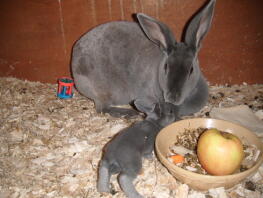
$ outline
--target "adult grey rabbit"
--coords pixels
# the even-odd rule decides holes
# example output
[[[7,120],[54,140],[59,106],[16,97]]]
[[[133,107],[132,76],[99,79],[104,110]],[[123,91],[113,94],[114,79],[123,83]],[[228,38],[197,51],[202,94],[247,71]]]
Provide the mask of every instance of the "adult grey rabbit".
[[[142,157],[147,157],[151,155],[154,148],[154,144],[156,135],[162,128],[178,119],[176,115],[178,108],[172,104],[168,103],[164,103],[156,104],[152,107],[144,106],[139,100],[135,100],[135,105],[141,112],[146,112],[147,116],[145,120],[136,122],[131,126],[125,129],[119,133],[107,144],[104,149],[104,154],[99,166],[98,183],[97,187],[99,192],[110,192],[110,178],[112,174],[120,173],[119,176],[119,183],[126,196],[130,198],[140,198],[142,197],[137,191],[132,183],[140,171],[142,167]]]
[[[150,106],[158,101],[162,101],[171,103],[179,107],[178,115],[183,116],[199,111],[206,104],[208,96],[208,88],[207,83],[200,70],[197,56],[202,40],[210,28],[216,0],[210,0],[208,4],[199,12],[193,17],[188,26],[184,38],[184,42],[177,42],[171,30],[163,23],[142,13],[137,14],[138,22],[116,21],[100,25],[83,35],[75,44],[73,48],[72,59],[72,72],[76,87],[80,93],[94,101],[97,112],[110,113],[112,116],[131,115],[137,114],[135,110],[122,108],[119,106],[130,104],[138,98],[144,98]]]

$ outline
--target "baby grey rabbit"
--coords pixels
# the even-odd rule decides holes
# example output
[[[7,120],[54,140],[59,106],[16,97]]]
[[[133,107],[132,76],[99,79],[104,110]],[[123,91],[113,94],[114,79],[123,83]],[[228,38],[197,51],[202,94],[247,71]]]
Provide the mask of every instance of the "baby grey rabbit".
[[[98,175],[98,183],[97,188],[99,192],[110,192],[110,178],[112,174],[120,173],[118,179],[119,179],[119,183],[126,196],[130,198],[143,198],[137,191],[132,183],[138,174],[142,167],[142,157],[146,157],[151,155],[154,148],[155,137],[160,130],[167,125],[178,119],[175,117],[177,109],[174,105],[168,103],[156,104],[152,109],[141,105],[138,101],[135,101],[135,105],[137,109],[148,114],[145,120],[137,122],[130,127],[125,129],[119,133],[105,146],[104,154],[102,159],[100,163]]]
[[[133,115],[137,113],[134,109],[128,109],[120,108],[120,106],[129,104],[136,99],[146,97],[148,104],[154,104],[159,101],[168,102],[178,106],[179,110],[177,114],[181,116],[190,114],[198,111],[206,104],[208,96],[208,87],[206,82],[199,67],[198,54],[201,44],[211,25],[216,0],[210,0],[191,20],[186,30],[184,37],[184,42],[177,42],[171,30],[163,23],[142,13],[137,14],[138,22],[118,21],[103,24],[96,27],[82,36],[75,44],[73,48],[71,68],[76,87],[80,93],[94,101],[97,112],[102,112],[111,114],[112,116]]]

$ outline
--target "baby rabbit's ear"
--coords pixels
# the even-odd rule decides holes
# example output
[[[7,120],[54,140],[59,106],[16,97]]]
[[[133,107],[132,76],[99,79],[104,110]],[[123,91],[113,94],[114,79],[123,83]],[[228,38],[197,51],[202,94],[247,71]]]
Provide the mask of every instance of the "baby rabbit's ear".
[[[134,101],[134,104],[137,109],[142,112],[145,113],[147,118],[151,118],[155,120],[156,120],[160,117],[161,113],[161,108],[159,103],[149,104],[144,102],[146,101],[142,100],[137,99],[137,100]]]
[[[147,37],[156,44],[163,50],[167,52],[168,53],[170,52],[172,47],[176,42],[176,41],[173,34],[169,28],[164,24],[163,23],[152,18],[144,14],[138,12],[137,17],[142,28]]]
[[[185,43],[194,47],[197,49],[200,47],[200,44],[204,37],[208,31],[211,25],[211,21],[212,21],[215,4],[216,0],[210,0],[210,2],[193,18],[190,23],[187,29],[185,37]]]
[[[159,118],[162,112],[162,105],[159,104],[161,103],[156,103],[154,106],[153,113],[157,115]]]

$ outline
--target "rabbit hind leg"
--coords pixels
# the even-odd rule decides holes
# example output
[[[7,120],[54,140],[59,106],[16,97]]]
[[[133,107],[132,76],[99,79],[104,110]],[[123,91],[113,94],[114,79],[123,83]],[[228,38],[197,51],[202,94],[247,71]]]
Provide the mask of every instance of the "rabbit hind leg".
[[[110,180],[111,174],[109,170],[109,165],[106,161],[102,161],[100,165],[98,175],[98,179],[97,188],[98,192],[105,192],[109,193],[110,191]]]
[[[133,184],[133,180],[134,180],[136,176],[126,175],[128,174],[122,173],[119,176],[119,183],[126,196],[129,198],[143,198],[143,196],[138,193]]]

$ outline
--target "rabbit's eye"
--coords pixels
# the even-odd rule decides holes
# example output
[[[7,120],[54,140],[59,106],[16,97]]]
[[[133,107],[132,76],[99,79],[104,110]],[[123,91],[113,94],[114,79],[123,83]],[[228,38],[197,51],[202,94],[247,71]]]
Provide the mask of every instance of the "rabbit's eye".
[[[189,73],[189,77],[193,72],[193,67],[192,65]]]
[[[169,64],[165,63],[164,68],[166,75],[168,71],[168,65]]]

